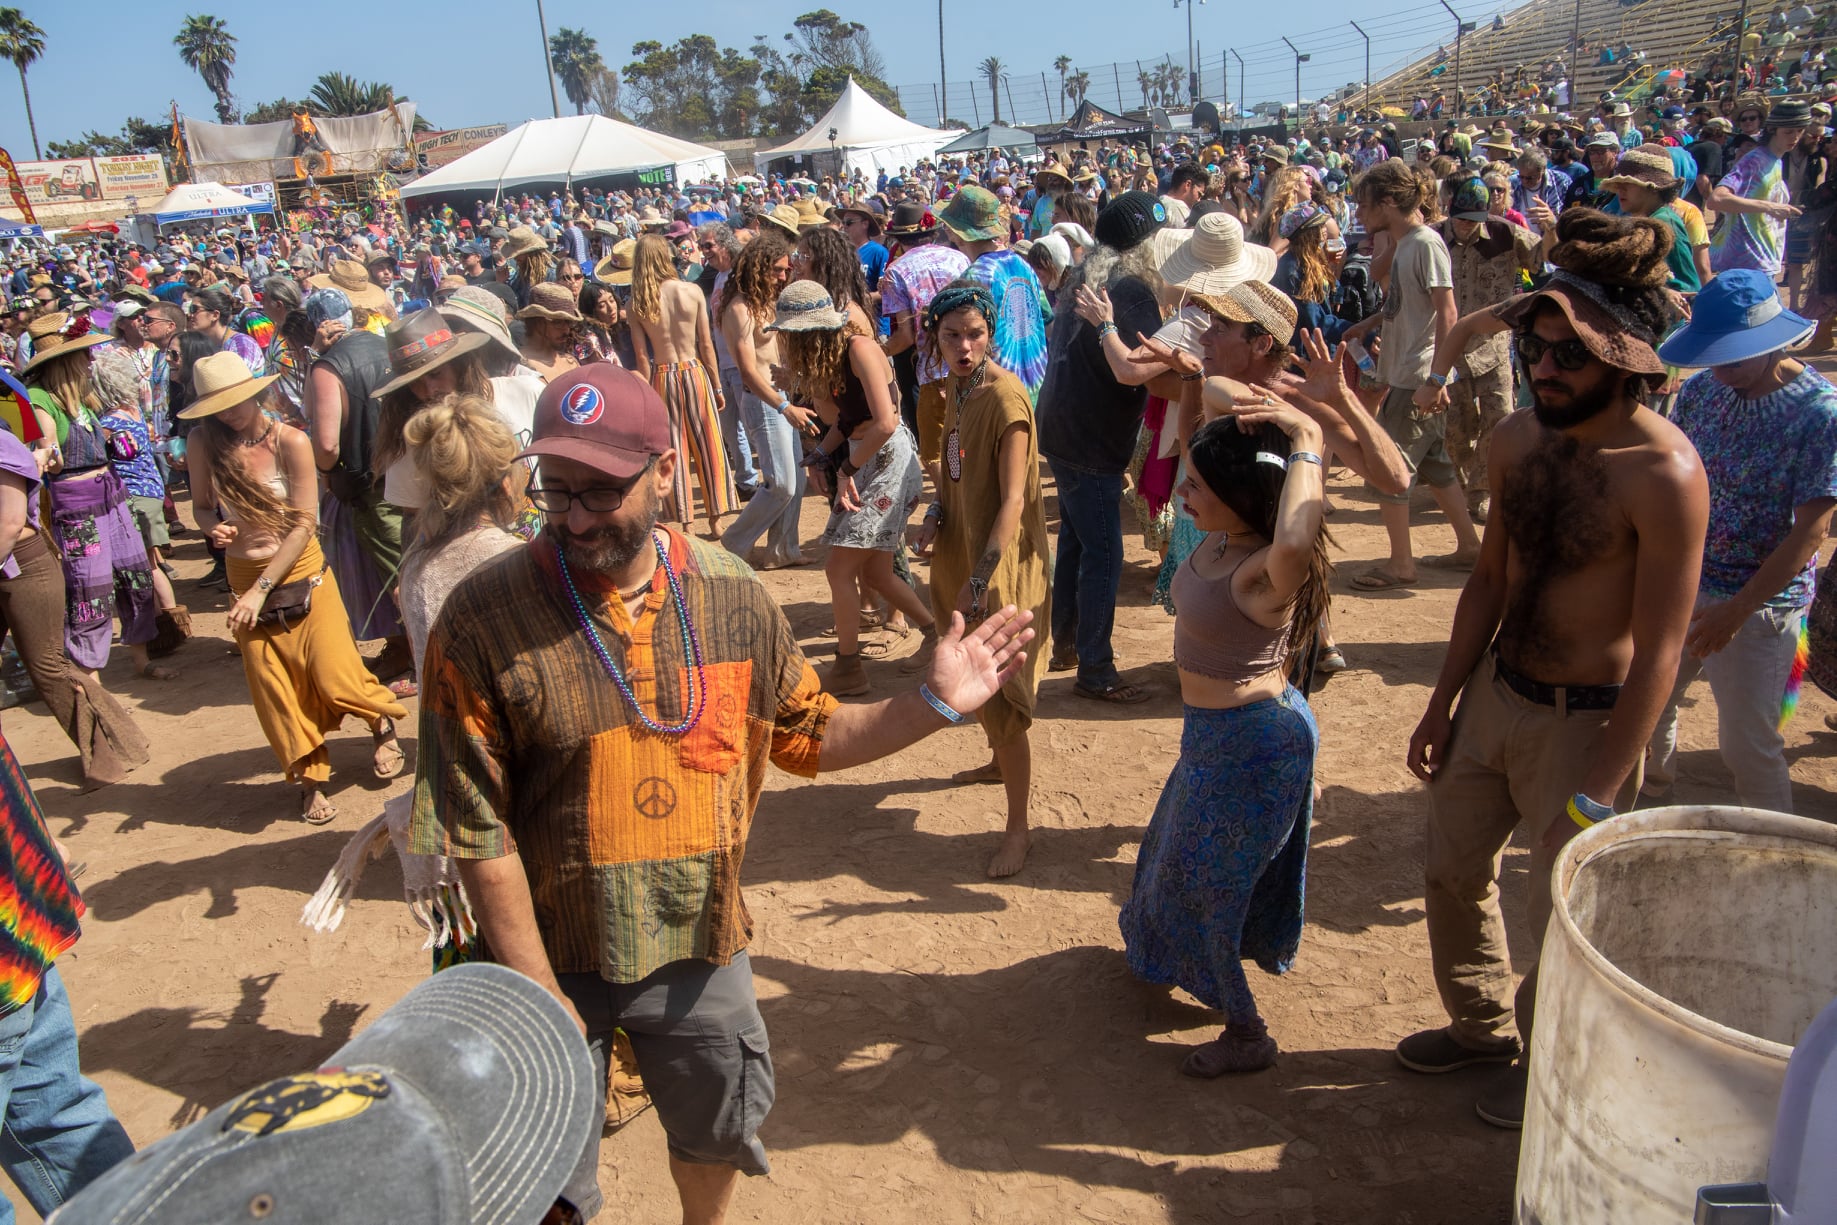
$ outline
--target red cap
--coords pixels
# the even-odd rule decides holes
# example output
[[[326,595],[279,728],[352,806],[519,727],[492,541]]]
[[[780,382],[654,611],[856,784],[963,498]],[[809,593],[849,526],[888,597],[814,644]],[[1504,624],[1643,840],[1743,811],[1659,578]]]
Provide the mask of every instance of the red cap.
[[[656,392],[635,374],[606,362],[594,362],[566,373],[548,384],[536,403],[531,443],[520,457],[556,457],[580,463],[621,481],[635,477],[655,457],[672,448],[668,410]]]

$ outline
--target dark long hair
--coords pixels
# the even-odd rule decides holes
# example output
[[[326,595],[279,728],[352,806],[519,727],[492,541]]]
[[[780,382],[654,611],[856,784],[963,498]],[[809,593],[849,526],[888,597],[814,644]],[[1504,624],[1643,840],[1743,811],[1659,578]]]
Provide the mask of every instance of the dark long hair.
[[[823,286],[837,310],[845,310],[850,301],[866,310],[868,291],[862,271],[860,257],[846,238],[838,231],[825,227],[804,233],[797,242],[808,258],[803,272],[807,278]]]
[[[1256,534],[1273,542],[1287,467],[1258,460],[1259,451],[1287,459],[1291,446],[1288,438],[1275,424],[1265,424],[1247,434],[1230,417],[1208,423],[1196,432],[1189,446],[1189,459],[1195,472],[1218,498]],[[1327,555],[1331,539],[1323,522],[1314,541],[1307,574],[1289,606],[1290,624],[1287,650],[1290,658],[1309,647],[1330,606],[1329,583],[1333,567]]]

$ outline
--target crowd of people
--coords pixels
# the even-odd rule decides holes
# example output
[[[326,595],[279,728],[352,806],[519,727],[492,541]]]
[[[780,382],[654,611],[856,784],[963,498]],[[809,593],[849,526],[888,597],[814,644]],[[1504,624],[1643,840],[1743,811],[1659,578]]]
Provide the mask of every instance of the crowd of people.
[[[1831,316],[1793,310],[1796,233],[1814,305],[1827,274],[1816,197],[1829,110],[1750,97],[1728,119],[1666,110],[1646,134],[1615,104],[1582,121],[1445,131],[1406,150],[1394,129],[1076,149],[1028,162],[1001,152],[816,182],[754,179],[638,193],[576,188],[259,234],[224,231],[15,257],[2,357],[30,394],[0,413],[0,617],[92,782],[115,782],[147,757],[146,739],[98,680],[117,621],[138,681],[160,681],[191,626],[162,557],[174,532],[201,532],[216,555],[253,709],[309,824],[335,821],[325,740],[353,715],[371,732],[378,778],[406,768],[396,727],[419,696],[415,789],[358,832],[311,912],[332,924],[366,852],[393,845],[438,966],[490,959],[544,986],[588,1037],[598,1084],[633,1075],[659,1111],[686,1222],[723,1220],[738,1176],[770,1168],[757,1132],[775,1093],[769,1044],[753,991],[740,871],[768,763],[805,777],[881,759],[946,726],[979,722],[991,752],[952,781],[1003,786],[1007,818],[988,876],[1022,873],[1030,850],[1031,732],[1042,675],[1067,671],[1077,699],[1128,707],[1151,696],[1113,647],[1127,510],[1159,563],[1184,720],[1179,755],[1147,824],[1119,931],[1133,973],[1186,990],[1224,1022],[1179,1068],[1200,1079],[1264,1070],[1279,1055],[1244,966],[1284,971],[1301,944],[1321,677],[1354,665],[1331,635],[1328,472],[1343,466],[1378,498],[1389,556],[1349,578],[1354,593],[1414,586],[1424,565],[1467,574],[1430,704],[1404,751],[1428,786],[1425,894],[1433,973],[1449,1022],[1398,1043],[1402,1066],[1424,1074],[1503,1064],[1476,1109],[1502,1128],[1522,1123],[1536,971],[1515,989],[1497,888],[1501,851],[1520,825],[1531,835],[1532,930],[1541,932],[1556,851],[1580,829],[1671,794],[1679,698],[1700,672],[1716,697],[1719,745],[1743,805],[1792,811],[1781,727],[1805,675],[1837,692],[1837,587],[1814,566],[1837,502],[1837,392],[1794,354]],[[12,1003],[35,1000],[70,1052],[66,1092],[102,1140],[39,1196],[51,1207],[126,1149],[97,1089],[74,1072],[74,1033],[51,961],[74,937],[75,889],[13,768],[14,867],[64,922],[19,948]],[[819,547],[833,613],[834,658],[819,675],[757,571],[814,564]],[[588,1220],[600,1209],[595,1129],[548,1219]],[[1421,483],[1455,536],[1451,554],[1418,557],[1409,508]],[[32,1150],[56,1094],[12,1099],[7,1128]],[[809,495],[825,502],[820,538],[799,531]]]

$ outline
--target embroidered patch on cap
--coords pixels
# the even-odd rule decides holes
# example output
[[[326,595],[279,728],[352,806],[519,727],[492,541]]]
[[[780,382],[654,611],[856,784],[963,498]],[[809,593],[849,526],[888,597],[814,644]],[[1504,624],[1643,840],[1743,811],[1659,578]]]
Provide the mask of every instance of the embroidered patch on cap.
[[[598,421],[603,413],[604,401],[599,389],[587,384],[582,384],[568,392],[561,401],[560,412],[565,421],[576,426],[588,426]]]

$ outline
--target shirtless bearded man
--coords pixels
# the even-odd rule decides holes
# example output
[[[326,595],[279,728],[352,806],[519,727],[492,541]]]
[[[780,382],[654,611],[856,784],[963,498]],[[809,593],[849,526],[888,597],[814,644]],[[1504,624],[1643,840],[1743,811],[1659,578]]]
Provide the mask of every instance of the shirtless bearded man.
[[[1428,709],[1410,741],[1408,765],[1430,785],[1425,894],[1434,976],[1451,1025],[1411,1035],[1396,1048],[1400,1063],[1417,1072],[1438,1073],[1483,1063],[1514,1064],[1476,1103],[1482,1118],[1501,1127],[1521,1126],[1527,1078],[1525,1060],[1536,988],[1535,967],[1514,996],[1497,884],[1502,850],[1522,820],[1531,836],[1531,929],[1540,940],[1551,910],[1550,875],[1559,848],[1585,824],[1631,806],[1643,749],[1669,696],[1695,596],[1708,515],[1708,481],[1685,434],[1642,404],[1665,373],[1653,347],[1668,318],[1665,259],[1671,236],[1655,223],[1578,209],[1564,212],[1551,258],[1560,269],[1544,289],[1463,318],[1441,343],[1451,358],[1475,335],[1511,329],[1535,402],[1497,425],[1489,454],[1495,499],[1477,565],[1459,600],[1447,654]]]
[[[726,457],[717,413],[724,403],[706,300],[696,286],[679,278],[668,240],[655,233],[640,237],[635,250],[630,308],[637,373],[651,383],[669,409],[673,450],[692,459],[711,537],[718,537],[718,518],[738,510],[738,499]],[[687,535],[693,511],[686,464],[678,464],[662,517],[677,523]]]

